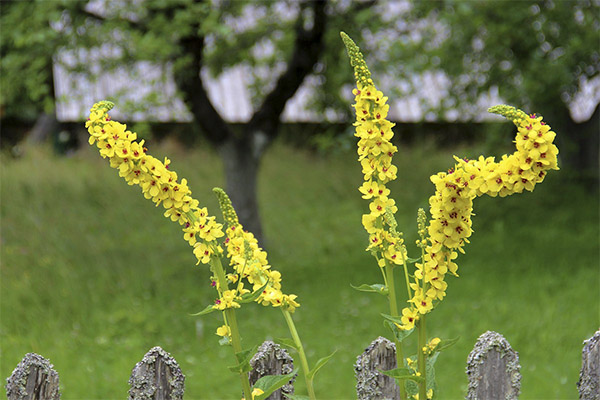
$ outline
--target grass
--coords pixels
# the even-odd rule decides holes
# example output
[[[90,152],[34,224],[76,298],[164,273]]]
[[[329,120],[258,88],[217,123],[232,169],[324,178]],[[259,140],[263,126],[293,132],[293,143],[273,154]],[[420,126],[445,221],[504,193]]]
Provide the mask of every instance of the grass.
[[[1,179],[1,377],[7,377],[26,352],[36,352],[50,359],[60,373],[63,399],[113,399],[126,397],[131,369],[153,345],[160,345],[177,359],[186,377],[186,398],[239,399],[238,378],[225,368],[234,362],[229,348],[217,346],[216,328],[222,324],[217,313],[202,317],[190,317],[215,298],[206,267],[198,266],[177,225],[170,222],[134,188],[128,187],[90,147],[70,158],[52,156],[46,150],[33,148],[20,159],[2,158]],[[600,296],[598,198],[552,171],[536,191],[506,198],[482,198],[475,201],[474,233],[466,254],[458,258],[460,278],[450,278],[447,297],[427,320],[430,334],[444,338],[461,337],[459,343],[440,356],[437,369],[440,399],[463,399],[466,390],[465,361],[478,336],[489,329],[502,333],[520,354],[523,375],[521,399],[576,399],[582,342],[596,331],[600,323]],[[352,291],[350,284],[381,282],[381,276],[372,258],[365,251],[366,237],[359,220],[366,206],[356,189],[362,178],[354,154],[341,153],[327,157],[279,144],[266,154],[258,186],[270,263],[282,272],[284,290],[297,294],[302,305],[294,317],[311,362],[338,349],[335,356],[316,378],[315,390],[322,399],[355,399],[353,362],[377,335],[391,336],[384,329],[379,313],[388,311],[384,297]],[[427,177],[450,166],[452,154],[478,155],[480,147],[439,149],[424,143],[402,149],[395,159],[401,173],[391,192],[399,205],[399,225],[406,233],[407,243],[414,243],[416,208],[425,206],[433,188]],[[214,213],[219,211],[210,189],[223,184],[220,161],[214,153],[201,149],[187,150],[169,143],[151,148],[153,156],[169,155],[173,169],[188,180],[194,195]],[[237,314],[246,345],[257,344],[266,339],[289,336],[279,310],[250,305]],[[297,380],[297,393],[304,393],[302,379]]]

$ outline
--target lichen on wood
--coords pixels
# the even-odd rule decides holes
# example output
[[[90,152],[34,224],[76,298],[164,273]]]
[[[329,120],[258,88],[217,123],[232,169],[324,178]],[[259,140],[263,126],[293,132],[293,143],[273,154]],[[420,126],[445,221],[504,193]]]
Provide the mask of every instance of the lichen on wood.
[[[478,338],[473,350],[468,357],[466,370],[469,381],[467,396],[467,400],[488,399],[499,399],[510,400],[517,399],[520,393],[520,383],[521,377],[518,353],[512,349],[509,343],[501,334],[491,331],[487,331]]]
[[[129,400],[182,400],[184,393],[184,384],[185,378],[176,360],[168,353],[158,346],[153,348],[145,354],[142,360],[136,364],[132,371],[129,381],[130,386],[129,395]]]
[[[591,338],[585,341],[582,351],[582,364],[579,381],[576,383],[579,391],[579,400],[600,400],[600,330],[598,330]]]
[[[7,378],[6,390],[8,400],[56,400],[60,399],[59,386],[59,377],[57,372],[53,369],[53,365],[46,358],[34,353],[28,353],[17,366],[9,378]]]
[[[355,365],[355,372],[357,383],[356,390],[358,400],[370,400],[375,399],[379,400],[396,399],[400,399],[399,387],[394,378],[382,374],[379,370],[391,370],[397,367],[395,344],[387,339],[378,336],[367,348],[362,354],[357,357],[357,361]]]
[[[252,370],[249,374],[250,383],[253,385],[260,378],[267,375],[283,375],[290,374],[294,368],[292,358],[286,350],[282,348],[277,344],[271,341],[266,341],[261,344],[256,353],[252,358],[250,362]],[[294,387],[295,375],[290,381],[268,397],[267,400],[283,400],[285,394],[294,394]]]

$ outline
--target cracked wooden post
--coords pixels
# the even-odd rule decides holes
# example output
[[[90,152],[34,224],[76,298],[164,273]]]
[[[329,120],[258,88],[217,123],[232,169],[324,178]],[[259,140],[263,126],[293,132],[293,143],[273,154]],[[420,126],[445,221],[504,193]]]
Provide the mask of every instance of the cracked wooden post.
[[[293,364],[293,360],[287,351],[271,341],[264,341],[258,349],[256,354],[252,358],[250,362],[252,370],[249,374],[250,382],[252,386],[260,378],[267,375],[285,375],[291,373],[294,369]],[[283,400],[285,394],[294,394],[294,387],[295,375],[288,383],[268,397],[267,400]]]
[[[357,361],[355,365],[355,372],[357,383],[356,388],[358,400],[385,399],[400,399],[399,387],[394,378],[389,377],[378,371],[381,370],[385,371],[397,368],[395,344],[387,339],[378,336],[363,353],[357,357]]]
[[[59,377],[57,372],[53,369],[53,365],[46,358],[34,353],[28,353],[17,366],[11,375],[7,380],[6,389],[8,400],[55,400],[60,399],[59,386]]]
[[[468,356],[466,372],[469,380],[467,396],[467,400],[486,399],[504,399],[509,400],[518,399],[520,392],[520,367],[518,353],[514,351],[506,339],[498,333],[489,331],[479,337],[472,352]]]
[[[129,400],[182,400],[184,392],[184,382],[185,378],[176,360],[160,347],[156,346],[145,354],[142,360],[136,364],[132,371],[129,381],[130,386],[129,395]]]
[[[600,330],[598,330],[592,337],[584,342],[584,346],[582,352],[582,367],[580,373],[580,377],[577,385],[579,392],[579,400],[600,400]]]

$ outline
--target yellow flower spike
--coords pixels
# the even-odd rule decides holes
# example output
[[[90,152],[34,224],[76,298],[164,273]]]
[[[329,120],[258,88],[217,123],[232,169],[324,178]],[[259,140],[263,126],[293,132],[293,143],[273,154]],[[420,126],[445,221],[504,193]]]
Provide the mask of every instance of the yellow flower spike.
[[[343,41],[350,59],[352,67],[354,67],[354,71],[357,82],[358,82],[365,86],[372,82],[370,72],[364,60],[364,58],[358,47],[350,37],[344,32],[340,32],[340,35]]]
[[[450,171],[436,174],[430,178],[437,191],[430,199],[430,209],[432,217],[427,228],[428,237],[425,249],[425,261],[423,273],[416,273],[417,286],[424,286],[417,281],[424,281],[428,286],[427,297],[440,301],[444,296],[447,285],[443,279],[445,274],[449,272],[457,276],[457,265],[453,261],[457,255],[457,251],[464,253],[463,248],[472,232],[473,199],[483,195],[504,197],[511,194],[533,189],[535,185],[543,180],[548,169],[558,169],[557,160],[558,149],[553,143],[556,135],[542,120],[540,116],[530,115],[511,106],[501,105],[490,108],[489,111],[503,116],[512,121],[518,129],[516,137],[516,151],[510,155],[504,155],[498,163],[491,157],[480,156],[477,160],[467,160],[454,157],[457,163]],[[420,313],[427,312],[429,307],[417,307]],[[418,304],[421,298],[413,297],[412,302]]]
[[[249,283],[254,291],[262,288],[262,292],[255,301],[265,306],[281,307],[292,312],[300,305],[295,300],[297,296],[283,294],[281,290],[281,275],[278,271],[272,270],[268,262],[266,252],[258,246],[258,242],[252,233],[244,231],[229,197],[223,189],[214,187],[213,191],[217,197],[225,220],[228,226],[226,233],[227,237],[226,242],[227,255],[234,270],[239,276],[237,280],[238,284],[237,291],[243,294],[243,279]]]
[[[130,185],[137,185],[141,187],[144,197],[152,200],[157,206],[162,203],[166,209],[164,216],[183,225],[183,236],[193,247],[200,243],[206,243],[206,247],[194,247],[194,253],[200,262],[208,263],[209,259],[206,255],[206,250],[211,253],[220,252],[220,247],[216,244],[208,244],[215,239],[224,235],[220,224],[214,223],[214,217],[207,217],[206,209],[199,209],[198,201],[194,199],[185,179],[178,182],[176,173],[168,169],[170,161],[165,158],[165,163],[145,153],[144,141],[136,142],[137,135],[127,130],[125,125],[110,119],[108,112],[115,106],[111,101],[100,101],[91,108],[90,115],[86,125],[90,134],[90,144],[95,144],[103,158],[108,158],[111,166],[119,170],[119,174]]]

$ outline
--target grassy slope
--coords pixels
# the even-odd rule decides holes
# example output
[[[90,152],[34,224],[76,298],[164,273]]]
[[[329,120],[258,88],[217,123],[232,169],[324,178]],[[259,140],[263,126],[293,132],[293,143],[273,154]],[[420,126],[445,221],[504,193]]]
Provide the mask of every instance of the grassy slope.
[[[49,358],[61,375],[64,399],[124,398],[131,369],[150,347],[160,344],[177,359],[186,375],[186,398],[239,398],[238,381],[225,367],[234,363],[229,349],[217,346],[214,331],[220,325],[218,313],[199,318],[190,316],[214,299],[206,268],[194,266],[194,259],[176,224],[169,223],[153,205],[125,183],[90,149],[72,158],[55,158],[37,149],[20,160],[2,160],[1,315],[1,377],[7,377],[25,352],[37,352]],[[582,344],[599,326],[598,200],[553,173],[533,192],[507,198],[481,198],[475,204],[474,234],[466,255],[459,257],[459,279],[450,278],[448,296],[427,320],[432,335],[449,338],[460,336],[460,342],[439,358],[437,372],[441,399],[463,398],[466,386],[465,360],[478,335],[490,329],[503,333],[520,355],[523,368],[522,399],[575,399]],[[284,288],[299,295],[302,306],[294,316],[311,362],[337,349],[336,357],[317,376],[316,389],[321,398],[354,398],[353,364],[356,356],[378,335],[387,335],[378,313],[386,311],[385,298],[353,291],[348,285],[379,282],[381,278],[373,260],[363,250],[367,238],[359,222],[366,205],[356,190],[362,175],[352,153],[323,158],[278,145],[265,156],[259,190],[271,264],[282,272]],[[416,207],[425,207],[432,188],[428,176],[451,165],[451,152],[478,154],[478,149],[436,150],[423,146],[402,150],[395,160],[402,174],[391,192],[399,204],[399,224],[413,244]],[[222,183],[220,163],[214,154],[200,150],[185,152],[173,145],[150,150],[157,156],[168,153],[175,171],[187,178],[196,197],[214,213],[218,210],[209,189]],[[238,314],[246,344],[288,335],[280,312],[251,305]],[[300,379],[296,390],[304,391]]]

